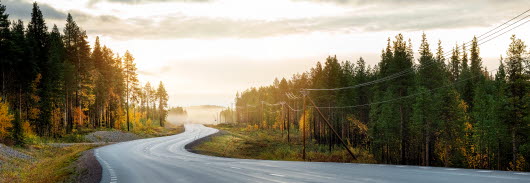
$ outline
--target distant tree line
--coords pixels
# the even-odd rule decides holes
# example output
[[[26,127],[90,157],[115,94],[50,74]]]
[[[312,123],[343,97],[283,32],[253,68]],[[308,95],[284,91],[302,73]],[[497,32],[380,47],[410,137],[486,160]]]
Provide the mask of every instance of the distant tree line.
[[[372,67],[367,66],[363,58],[359,58],[355,63],[348,61],[339,62],[336,56],[328,57],[322,65],[319,61],[310,71],[294,75],[290,80],[276,79],[272,85],[249,89],[236,95],[236,122],[254,126],[260,129],[279,129],[283,131],[287,129],[297,132],[302,128],[302,115],[306,113],[308,138],[319,144],[329,144],[330,150],[340,143],[318,114],[315,108],[308,103],[306,111],[302,111],[302,97],[299,91],[309,88],[317,89],[356,86],[348,89],[312,91],[308,94],[345,141],[352,146],[370,151],[379,163],[477,168],[505,170],[530,170],[530,66],[527,47],[523,41],[512,36],[505,58],[500,58],[500,64],[496,72],[489,72],[482,64],[477,37],[468,45],[455,45],[447,59],[440,42],[433,54],[425,34],[423,35],[418,58],[414,58],[411,44],[400,33],[382,49],[380,63]],[[269,105],[284,102],[284,105]],[[289,95],[285,93],[291,93],[298,96]]]
[[[134,58],[128,50],[122,57],[115,53],[109,48],[100,44],[98,36],[92,48],[87,40],[86,32],[79,27],[69,13],[62,34],[56,25],[49,31],[38,5],[34,3],[29,24],[25,26],[21,20],[13,21],[9,20],[5,5],[0,4],[0,137],[0,142],[13,142],[17,144],[23,144],[25,136],[34,135],[52,137],[58,137],[72,133],[81,128],[111,128],[129,130],[148,125],[163,126],[167,113],[167,107],[168,95],[161,81],[156,90],[149,82],[143,87],[139,86]]]

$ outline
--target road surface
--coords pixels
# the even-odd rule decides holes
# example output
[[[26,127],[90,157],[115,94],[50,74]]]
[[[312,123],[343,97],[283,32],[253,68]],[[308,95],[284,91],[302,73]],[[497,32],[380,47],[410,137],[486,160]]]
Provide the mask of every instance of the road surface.
[[[207,156],[191,153],[185,150],[184,146],[197,139],[217,132],[218,130],[195,124],[185,125],[185,132],[171,136],[137,140],[110,145],[98,148],[94,152],[103,169],[102,183],[115,182],[133,183],[137,182],[152,183],[177,182],[198,182],[202,183],[213,182],[218,183],[225,182],[229,183],[246,182],[375,182],[379,183],[392,182],[405,182],[409,183],[416,182],[427,183],[448,182],[480,183],[489,182],[530,182],[530,173],[449,168],[389,165],[363,164],[278,161],[237,159]]]

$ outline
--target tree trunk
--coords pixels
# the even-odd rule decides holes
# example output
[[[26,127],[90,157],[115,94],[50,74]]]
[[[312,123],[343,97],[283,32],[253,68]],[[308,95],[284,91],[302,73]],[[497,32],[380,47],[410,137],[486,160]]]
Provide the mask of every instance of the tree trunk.
[[[513,170],[517,170],[517,149],[515,135],[516,134],[515,131],[515,125],[512,125],[512,146],[513,160],[512,158],[513,166]]]

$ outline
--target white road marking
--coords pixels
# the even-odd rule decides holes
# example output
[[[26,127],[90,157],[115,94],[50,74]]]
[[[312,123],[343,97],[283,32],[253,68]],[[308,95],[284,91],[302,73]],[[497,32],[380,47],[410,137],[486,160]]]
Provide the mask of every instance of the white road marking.
[[[269,174],[273,176],[284,177],[284,175],[278,174]]]
[[[520,175],[530,175],[530,173],[515,173],[513,174]]]
[[[395,167],[403,168],[406,166],[397,166]]]
[[[447,168],[449,169],[444,169],[450,171],[455,171],[459,169]]]
[[[242,168],[235,167],[231,167],[230,168],[236,169],[240,169]]]
[[[482,173],[489,173],[493,171],[482,170],[481,171],[477,171],[477,172]]]
[[[420,167],[418,168],[425,169],[432,169],[429,167]]]
[[[118,181],[118,179],[115,172],[106,160],[102,159],[99,155],[99,149],[97,149],[95,150],[96,158],[102,161],[105,165],[109,172],[110,176],[110,183],[117,183]]]

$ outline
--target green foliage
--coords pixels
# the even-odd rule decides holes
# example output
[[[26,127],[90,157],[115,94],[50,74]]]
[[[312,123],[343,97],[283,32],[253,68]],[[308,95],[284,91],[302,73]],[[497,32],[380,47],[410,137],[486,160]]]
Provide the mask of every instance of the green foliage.
[[[373,68],[367,67],[362,57],[355,63],[348,61],[339,61],[336,56],[328,56],[323,63],[318,62],[310,71],[295,75],[289,80],[276,80],[272,85],[249,89],[236,94],[236,111],[225,110],[226,115],[235,115],[235,121],[252,129],[268,130],[277,129],[290,135],[300,133],[300,121],[303,116],[301,90],[305,88],[348,88],[340,90],[312,90],[308,95],[319,107],[324,116],[320,116],[312,106],[304,113],[309,113],[308,123],[310,146],[317,144],[320,148],[309,150],[309,154],[316,152],[328,152],[332,155],[341,143],[324,121],[328,119],[341,138],[350,146],[367,150],[377,162],[386,163],[497,169],[504,170],[530,170],[529,139],[530,130],[528,109],[530,99],[529,84],[529,62],[525,45],[521,40],[513,38],[506,59],[502,59],[497,73],[494,78],[483,68],[477,38],[468,45],[456,46],[452,51],[452,56],[446,60],[440,40],[435,54],[432,53],[426,35],[422,36],[417,66],[414,62],[412,47],[399,33],[394,40],[389,39],[386,48],[382,50],[380,62]],[[266,158],[289,156],[287,151],[281,148],[271,154]],[[261,107],[261,101],[271,104],[286,102],[282,105]],[[367,126],[367,133],[360,132],[358,126]],[[342,108],[332,108],[335,106],[349,106]],[[287,142],[294,142],[289,137]]]
[[[141,106],[139,101],[145,101],[146,96],[141,95],[142,91],[137,87],[138,83],[136,70],[132,54],[127,51],[124,57],[120,57],[110,49],[100,43],[97,36],[93,50],[89,44],[87,34],[76,22],[71,14],[67,15],[65,29],[61,32],[55,24],[50,31],[46,23],[45,18],[37,3],[33,3],[30,21],[26,28],[21,20],[10,22],[6,13],[6,7],[0,3],[0,67],[0,96],[12,112],[16,113],[14,120],[6,121],[6,125],[2,125],[2,136],[1,143],[30,144],[48,140],[48,138],[61,139],[74,142],[83,141],[79,133],[86,129],[110,128],[119,129],[125,129],[125,124],[129,116],[133,116],[135,126],[149,128],[154,122],[165,121],[168,96],[163,86],[159,86],[160,90],[159,95],[151,91],[149,106]],[[157,96],[162,96],[160,102],[156,102]]]

